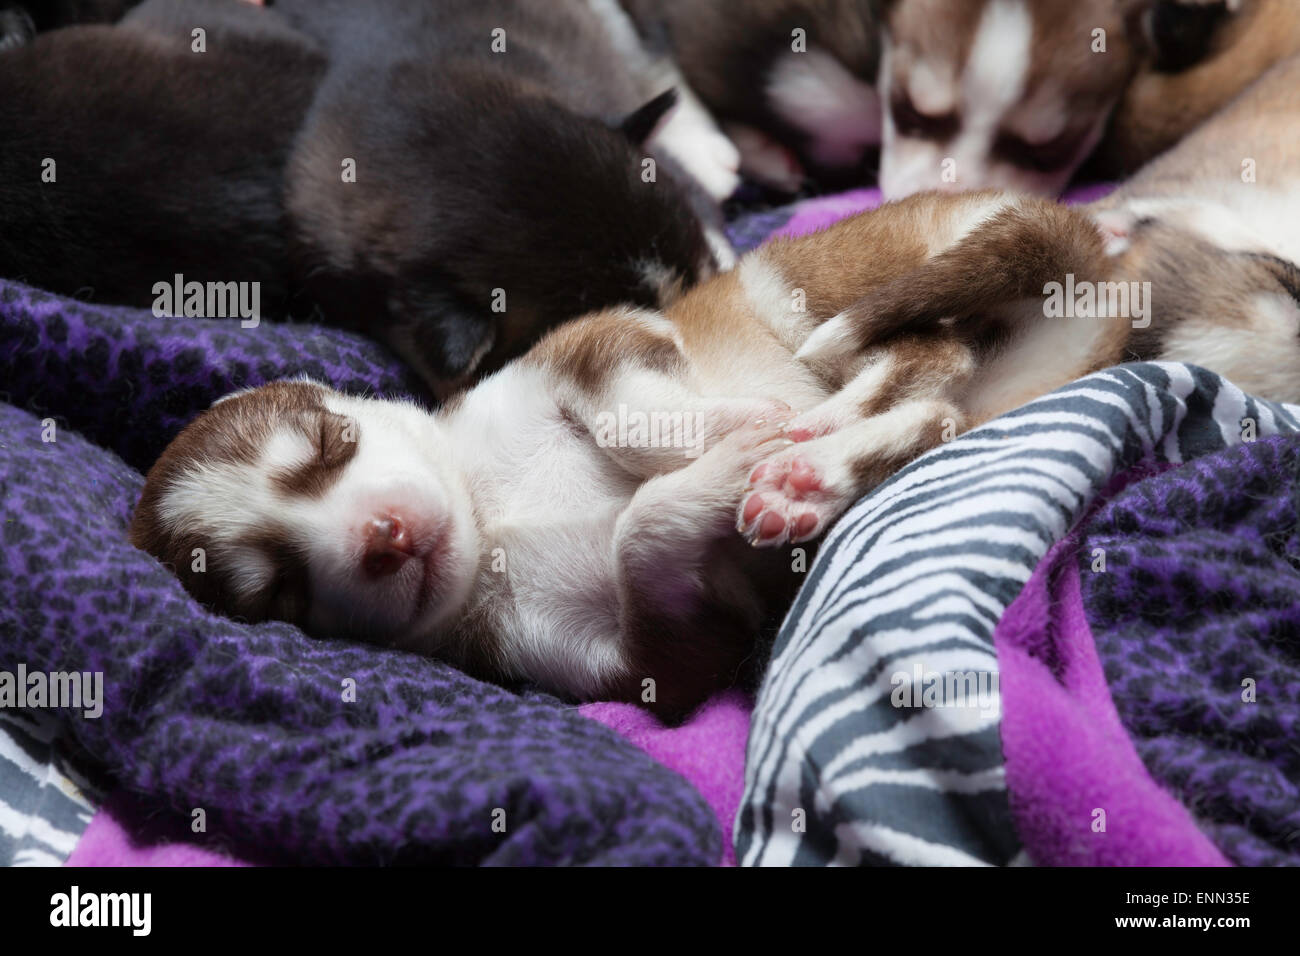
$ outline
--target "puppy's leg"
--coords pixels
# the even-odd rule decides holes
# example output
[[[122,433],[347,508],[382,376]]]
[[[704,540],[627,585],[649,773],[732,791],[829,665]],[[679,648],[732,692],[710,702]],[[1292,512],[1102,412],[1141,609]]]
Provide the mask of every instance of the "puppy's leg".
[[[956,398],[976,370],[971,350],[954,338],[909,338],[877,349],[862,372],[835,396],[793,420],[786,432],[796,443],[761,463],[751,474],[739,508],[738,528],[752,543],[765,547],[806,540],[825,532],[830,523],[868,491],[928,449],[963,431],[967,420]]]
[[[660,314],[614,312],[575,322],[552,333],[525,361],[545,365],[557,378],[556,396],[567,417],[585,427],[600,446],[629,474],[644,479],[686,467],[731,432],[756,421],[777,425],[790,421],[791,408],[777,400],[703,395],[694,385],[691,366],[681,348],[676,328]]]
[[[676,85],[678,104],[651,138],[649,145],[663,149],[675,158],[704,188],[714,200],[720,202],[730,197],[740,183],[739,171],[741,156],[736,146],[720,128],[692,91],[681,81]]]
[[[1105,273],[1105,238],[1096,223],[1082,212],[1044,200],[1024,199],[990,217],[954,244],[911,271],[881,285],[836,316],[819,326],[802,345],[796,357],[809,362],[831,362],[887,337],[903,333],[922,333],[942,328],[942,323],[1043,294],[1047,282],[1062,282],[1068,272],[1082,279],[1094,279]],[[983,329],[977,322],[962,326],[968,334],[978,335]]]
[[[758,464],[792,443],[775,423],[742,428],[729,435],[689,467],[650,479],[638,490],[618,520],[614,537],[625,606],[635,611],[647,602],[655,608],[684,607],[701,585],[707,548],[731,535],[735,503],[749,473]]]
[[[713,560],[734,538],[735,502],[753,465],[788,443],[780,429],[770,425],[736,430],[688,467],[649,480],[639,489],[617,520],[614,536],[622,652],[625,657],[624,678],[612,692],[625,699],[646,703],[667,719],[683,717],[687,708],[701,702],[709,691],[731,683],[750,648],[762,620],[763,600],[736,560]]]

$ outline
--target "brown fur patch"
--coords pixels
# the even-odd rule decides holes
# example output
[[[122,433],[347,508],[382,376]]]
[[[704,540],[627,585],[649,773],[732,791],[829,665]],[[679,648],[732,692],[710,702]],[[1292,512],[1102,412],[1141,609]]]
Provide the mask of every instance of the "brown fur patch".
[[[285,470],[272,476],[272,482],[286,495],[296,497],[318,498],[326,492],[356,454],[359,440],[358,425],[353,419],[330,412],[322,407],[315,415],[309,414],[296,419],[295,423],[317,446],[318,454],[295,468]]]
[[[866,400],[861,407],[862,416],[868,417],[883,413],[903,402],[924,396],[950,392],[963,387],[970,378],[973,362],[970,348],[953,337],[933,335],[929,336],[904,336],[890,342],[888,347],[892,364],[890,373],[875,395]]]
[[[155,557],[174,572],[199,602],[251,618],[263,616],[266,612],[233,590],[219,554],[215,553],[202,528],[173,529],[164,524],[161,509],[170,487],[200,461],[221,462],[251,467],[257,460],[264,444],[286,420],[302,425],[321,422],[321,415],[329,415],[322,402],[322,387],[307,382],[275,382],[249,393],[235,395],[206,410],[180,432],[149,471],[140,500],[135,509],[128,532],[131,543]],[[248,544],[259,549],[273,561],[288,536],[269,529]],[[202,573],[192,570],[194,549],[203,548],[207,567]],[[351,453],[331,446],[336,464],[339,455]],[[314,488],[319,482],[314,478],[309,482]]]
[[[843,310],[862,346],[899,334],[936,331],[944,319],[957,319],[954,331],[969,342],[986,336],[990,327],[982,320],[989,312],[1018,300],[1041,295],[1045,282],[1061,281],[1068,272],[1081,277],[1099,277],[1105,270],[1102,238],[1093,221],[1083,214],[1047,200],[1023,199],[1018,206],[1000,211],[954,246],[879,285]]]
[[[672,338],[649,328],[634,316],[621,310],[593,315],[565,325],[547,335],[529,355],[525,361],[544,365],[590,394],[599,394],[615,370],[627,364],[669,375],[677,374],[684,366],[684,359]]]

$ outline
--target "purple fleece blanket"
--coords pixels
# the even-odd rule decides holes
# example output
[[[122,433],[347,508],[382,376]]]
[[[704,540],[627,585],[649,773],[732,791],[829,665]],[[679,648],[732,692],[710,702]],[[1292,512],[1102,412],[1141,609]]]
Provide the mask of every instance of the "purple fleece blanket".
[[[1003,701],[1001,736],[1009,800],[1018,830],[1031,859],[1043,865],[1224,865],[1224,859],[1208,838],[1199,831],[1185,808],[1148,775],[1116,712],[1081,603],[1078,564],[1081,532],[1078,528],[1048,551],[1015,601],[1004,612],[995,631]]]
[[[1004,707],[1001,733],[1012,811],[1031,858],[1045,864],[1158,865],[1300,865],[1300,650],[1300,440],[1292,435],[1245,444],[1172,468],[1150,468],[1122,476],[1113,495],[1051,549],[995,630]]]
[[[0,671],[103,673],[103,715],[93,719],[71,709],[53,711],[76,762],[130,793],[155,821],[189,836],[202,809],[204,841],[252,861],[292,863],[495,863],[714,864],[722,855],[720,828],[708,805],[688,783],[609,729],[540,692],[484,684],[434,661],[370,647],[311,640],[286,624],[243,625],[204,611],[156,561],[128,545],[124,530],[147,467],[184,422],[230,389],[306,372],[350,391],[419,392],[397,363],[377,346],[355,336],[316,327],[155,318],[149,312],[83,305],[10,283],[0,283],[0,503],[4,545],[0,558]],[[342,687],[355,680],[355,701],[345,700]]]
[[[1108,502],[1088,525],[1078,564],[1082,600],[1116,712],[1146,770],[1193,812],[1200,827],[1231,860],[1242,865],[1300,865],[1300,577],[1300,438],[1278,437],[1242,445],[1135,484]],[[1091,572],[1095,553],[1105,553],[1105,573]]]

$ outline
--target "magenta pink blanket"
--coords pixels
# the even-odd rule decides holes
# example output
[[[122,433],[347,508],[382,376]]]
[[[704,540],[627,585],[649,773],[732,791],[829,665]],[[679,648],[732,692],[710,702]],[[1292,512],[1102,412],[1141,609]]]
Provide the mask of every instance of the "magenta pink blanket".
[[[1001,735],[1010,805],[1018,831],[1030,858],[1038,865],[1141,866],[1225,866],[1230,864],[1194,822],[1185,807],[1150,776],[1120,720],[1099,660],[1081,599],[1078,552],[1083,521],[1046,554],[1016,600],[1004,612],[994,632],[1003,704]]]

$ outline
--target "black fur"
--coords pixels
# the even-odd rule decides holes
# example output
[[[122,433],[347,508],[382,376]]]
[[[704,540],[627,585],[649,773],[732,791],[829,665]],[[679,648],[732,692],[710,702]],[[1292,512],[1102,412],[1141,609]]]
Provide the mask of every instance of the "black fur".
[[[0,155],[0,273],[69,294],[90,287],[97,300],[149,305],[153,284],[181,271],[187,279],[263,281],[263,314],[309,316],[362,329],[388,343],[444,393],[519,353],[550,326],[588,310],[622,302],[656,306],[675,285],[649,280],[667,274],[691,285],[714,266],[700,220],[719,215],[660,157],[655,182],[642,181],[645,152],[621,127],[639,135],[663,99],[639,112],[641,92],[585,24],[581,0],[526,0],[522,2],[281,0],[269,11],[225,0],[148,0],[116,28],[77,28],[43,36],[0,66],[0,122],[11,141]],[[60,159],[58,184],[40,183],[40,161],[51,153]],[[190,52],[190,31],[200,24],[208,30],[206,54]],[[493,27],[506,29],[507,53],[491,52]],[[343,160],[356,160],[356,182],[344,181]]]
[[[36,33],[76,24],[110,23],[118,20],[141,0],[0,0],[0,51],[29,42]]]
[[[1171,0],[1159,0],[1150,11],[1149,40],[1152,47],[1155,68],[1162,72],[1179,72],[1199,63],[1209,51],[1216,31],[1228,15],[1226,2],[1193,4]]]

